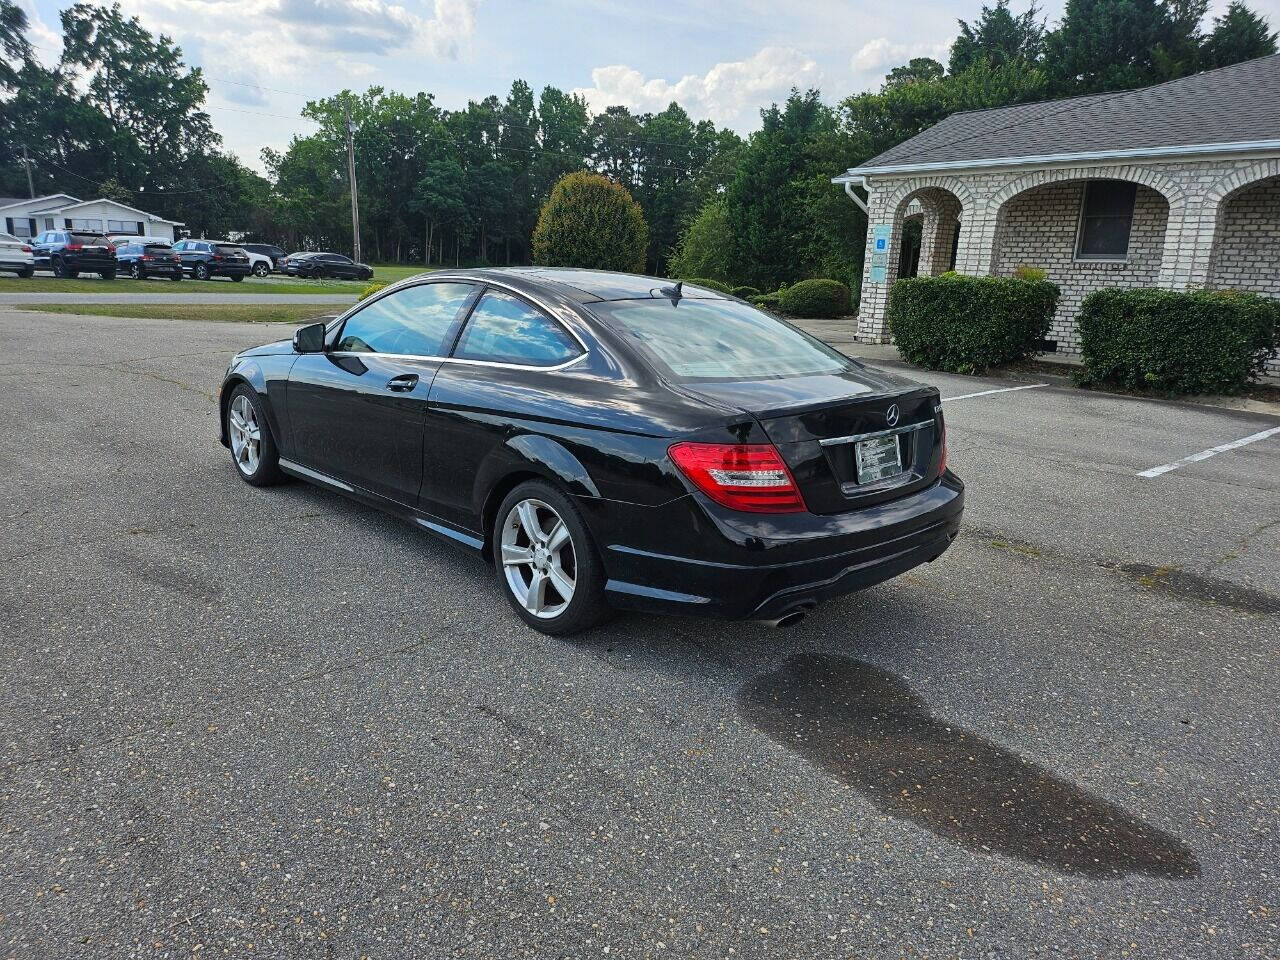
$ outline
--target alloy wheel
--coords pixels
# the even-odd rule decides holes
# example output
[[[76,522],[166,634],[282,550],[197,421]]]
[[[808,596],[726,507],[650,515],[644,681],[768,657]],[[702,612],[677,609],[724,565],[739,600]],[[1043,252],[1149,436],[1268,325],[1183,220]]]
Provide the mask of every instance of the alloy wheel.
[[[563,613],[572,601],[576,587],[577,565],[571,534],[565,522],[553,508],[541,500],[525,499],[514,505],[503,522],[500,549],[506,584],[519,604],[532,615],[541,619],[552,619]]]
[[[240,393],[232,401],[228,417],[228,424],[233,456],[238,467],[246,476],[251,476],[257,472],[261,456],[261,429],[254,406],[246,394]]]

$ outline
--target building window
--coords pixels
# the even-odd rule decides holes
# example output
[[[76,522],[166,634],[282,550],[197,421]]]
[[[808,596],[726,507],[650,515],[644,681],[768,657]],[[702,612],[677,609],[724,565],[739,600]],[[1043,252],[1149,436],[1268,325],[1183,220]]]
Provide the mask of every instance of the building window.
[[[30,239],[34,234],[32,227],[32,221],[27,218],[15,218],[11,221],[13,226],[12,235],[21,239]]]
[[[107,221],[108,227],[108,234],[114,234],[140,235],[139,224],[137,221],[130,221],[110,220]]]
[[[72,218],[70,222],[70,230],[83,233],[102,233],[102,219],[76,219]]]
[[[1076,254],[1079,259],[1124,260],[1127,256],[1136,196],[1136,184],[1124,181],[1108,180],[1087,181],[1084,193]]]
[[[55,223],[54,218],[50,217],[46,217],[44,220],[44,230],[55,230]]]

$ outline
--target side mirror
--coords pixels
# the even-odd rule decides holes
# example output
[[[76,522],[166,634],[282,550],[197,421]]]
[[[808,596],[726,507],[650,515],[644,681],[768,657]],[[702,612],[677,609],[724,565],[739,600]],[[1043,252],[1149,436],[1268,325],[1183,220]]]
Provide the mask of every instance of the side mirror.
[[[322,323],[312,323],[299,328],[295,333],[293,339],[293,347],[297,353],[303,354],[324,352],[325,348],[326,325]]]

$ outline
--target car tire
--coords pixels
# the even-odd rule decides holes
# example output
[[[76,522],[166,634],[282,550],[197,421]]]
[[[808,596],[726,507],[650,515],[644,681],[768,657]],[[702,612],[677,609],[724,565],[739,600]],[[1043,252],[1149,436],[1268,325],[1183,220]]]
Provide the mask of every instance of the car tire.
[[[130,266],[129,274],[132,279],[139,280],[144,278],[140,264],[135,261]]]
[[[279,454],[266,417],[261,399],[255,390],[244,382],[234,388],[227,403],[224,416],[227,434],[237,472],[246,483],[255,486],[267,486],[279,483],[284,477],[279,467]]]
[[[264,278],[270,274],[270,268],[265,264],[259,262],[254,264],[252,271],[255,277]]]
[[[116,270],[106,270],[99,273],[101,279],[106,280],[114,280],[116,277]]]
[[[178,272],[169,279],[175,282],[180,281],[184,279],[182,272]]]
[[[613,614],[604,596],[605,573],[595,545],[577,507],[568,496],[546,481],[525,481],[508,493],[496,512],[492,537],[494,567],[499,588],[517,615],[532,628],[549,635],[566,635],[586,630],[607,620]]]
[[[210,279],[210,274],[208,266],[202,262],[197,262],[194,266],[192,271],[194,279],[205,281]]]
[[[243,275],[236,274],[231,276],[231,280],[234,282],[241,282],[245,279]]]
[[[17,275],[21,278],[25,279],[29,279],[33,277],[35,272],[33,266],[28,268],[25,268],[19,271]]]
[[[51,259],[51,272],[55,278],[63,278],[68,276],[61,258],[55,257]]]

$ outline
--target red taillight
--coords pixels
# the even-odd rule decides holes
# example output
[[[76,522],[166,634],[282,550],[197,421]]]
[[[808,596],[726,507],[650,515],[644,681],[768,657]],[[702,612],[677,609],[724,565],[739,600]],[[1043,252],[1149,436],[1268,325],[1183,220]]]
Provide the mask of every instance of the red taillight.
[[[224,259],[222,255],[218,254],[214,254],[211,259],[215,261],[220,261]]]
[[[150,261],[156,259],[151,255],[147,255],[145,254],[140,256],[141,261]]]
[[[671,459],[686,477],[703,493],[719,504],[740,511],[759,513],[779,513],[802,512],[807,509],[797,485],[776,447],[770,444],[718,444],[689,442],[676,444],[668,449]]]
[[[83,249],[83,245],[76,243],[67,243],[64,249],[70,251],[79,251]]]
[[[23,245],[20,250],[25,253],[33,253],[33,248],[28,245]]]

